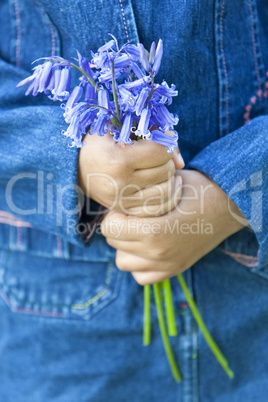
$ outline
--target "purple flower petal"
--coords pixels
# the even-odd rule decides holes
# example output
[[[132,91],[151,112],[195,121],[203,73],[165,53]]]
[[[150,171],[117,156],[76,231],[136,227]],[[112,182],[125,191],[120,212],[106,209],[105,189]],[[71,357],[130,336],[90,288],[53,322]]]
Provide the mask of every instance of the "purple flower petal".
[[[66,104],[65,111],[66,109],[66,112],[73,108],[79,101],[83,94],[83,88],[80,86],[76,86],[71,93]]]
[[[87,102],[89,101],[91,103],[95,102],[97,98],[97,94],[95,89],[92,85],[91,83],[87,83],[85,87],[85,96],[84,100]]]
[[[124,68],[128,66],[129,66],[130,62],[130,59],[128,55],[126,54],[124,54],[120,56],[115,58],[114,63],[114,67],[117,68]]]
[[[155,58],[154,63],[152,68],[152,72],[154,76],[158,73],[161,63],[163,52],[163,42],[160,38],[156,49],[155,56]]]
[[[116,42],[113,38],[111,41],[110,39],[110,41],[99,48],[98,48],[97,52],[99,53],[104,52],[110,50],[115,46]]]
[[[109,129],[108,130],[109,117],[107,114],[99,113],[98,113],[96,118],[91,126],[91,130],[90,130],[89,134],[92,135],[96,133],[100,136],[103,136],[108,133]]]
[[[133,123],[133,115],[129,113],[130,114],[126,114],[126,115],[123,122],[122,128],[120,132],[119,136],[115,135],[114,138],[117,142],[131,144],[135,143],[134,142],[134,141],[130,139],[131,130]]]
[[[151,110],[147,108],[143,109],[137,129],[135,132],[136,137],[137,136],[148,137],[150,136],[149,126],[151,114]]]
[[[125,89],[130,89],[135,88],[141,86],[143,87],[147,85],[151,82],[151,78],[150,76],[146,76],[142,78],[134,81],[127,82],[123,84],[121,84],[121,86],[127,88]]]
[[[79,119],[81,126],[82,131],[85,135],[86,134],[90,126],[93,122],[96,117],[97,113],[97,111],[92,109],[93,108],[88,108],[82,113]]]
[[[122,112],[131,111],[129,112],[134,112],[135,108],[136,101],[137,97],[136,97],[129,91],[125,88],[121,86],[119,86],[118,89],[118,100],[120,107],[122,110]]]
[[[131,69],[134,73],[138,79],[139,79],[145,76],[145,75],[140,68],[137,63],[133,62],[130,66]]]
[[[139,60],[140,54],[140,52],[138,46],[131,44],[126,44],[125,48],[124,46],[124,51],[129,55],[131,59],[136,61]]]
[[[146,87],[144,87],[141,91],[138,98],[136,105],[136,112],[137,116],[139,116],[144,108],[150,92],[150,88]]]
[[[50,61],[49,61],[45,63],[44,62],[40,78],[40,80],[38,92],[42,93],[46,88],[47,84],[48,85],[51,75],[52,66],[52,62]]]
[[[142,65],[142,66],[147,73],[151,72],[151,68],[147,55],[146,51],[143,45],[140,42],[139,46],[140,54],[140,61]]]
[[[168,148],[167,152],[169,153],[173,152],[173,149],[178,147],[177,146],[178,135],[176,131],[174,131],[174,135],[172,136],[170,136],[166,134],[162,131],[158,130],[153,130],[151,133],[151,137],[147,139],[150,139],[155,142],[165,146]]]
[[[110,111],[110,103],[109,94],[107,90],[103,88],[101,88],[98,93],[98,105],[102,107],[103,108],[107,109],[107,111],[103,109],[100,109],[100,113],[104,113],[106,114],[109,109]]]
[[[19,82],[16,86],[18,88],[32,83],[35,78],[36,74],[35,76],[34,74],[26,78]]]
[[[58,85],[56,89],[52,90],[52,94],[55,96],[51,99],[54,101],[58,100],[62,101],[68,99],[70,92],[70,86],[71,78],[70,71],[68,67],[66,67],[60,71],[60,80]],[[56,79],[56,74],[55,77]]]
[[[149,55],[149,62],[151,66],[154,64],[156,49],[156,47],[155,42],[152,42]]]

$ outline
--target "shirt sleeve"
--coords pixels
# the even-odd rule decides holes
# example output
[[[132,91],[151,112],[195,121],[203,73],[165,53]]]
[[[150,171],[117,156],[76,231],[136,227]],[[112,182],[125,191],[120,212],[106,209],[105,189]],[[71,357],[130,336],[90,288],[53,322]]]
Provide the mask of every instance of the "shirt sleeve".
[[[254,119],[247,124],[227,135],[212,143],[195,156],[189,163],[189,168],[198,170],[210,177],[231,199],[243,214],[254,231],[258,241],[260,249],[259,254],[259,267],[268,264],[268,198],[267,194],[268,182],[268,116],[261,116]]]
[[[59,102],[54,103],[41,94],[35,98],[24,96],[25,88],[16,88],[16,84],[21,80],[26,77],[28,73],[0,59],[0,209],[20,219],[41,230],[61,236],[74,243],[84,243],[77,229],[83,200],[79,202],[79,193],[77,177],[78,165],[78,149],[69,147],[69,140],[60,133],[66,128]]]

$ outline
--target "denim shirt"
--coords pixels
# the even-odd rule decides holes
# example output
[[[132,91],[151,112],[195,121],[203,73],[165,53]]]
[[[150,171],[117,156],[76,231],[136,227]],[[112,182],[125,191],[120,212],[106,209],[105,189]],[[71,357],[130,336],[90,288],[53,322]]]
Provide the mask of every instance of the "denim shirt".
[[[164,39],[164,57],[157,80],[165,79],[178,87],[179,93],[170,110],[179,114],[179,146],[188,169],[196,169],[207,175],[225,191],[238,207],[250,224],[250,229],[245,229],[227,239],[199,263],[208,264],[212,256],[218,255],[212,262],[221,266],[220,258],[225,258],[229,267],[233,263],[244,266],[257,277],[268,279],[268,201],[267,192],[268,172],[268,5],[266,0],[211,0],[204,2],[197,0],[184,2],[161,0],[156,2],[145,0],[91,1],[53,0],[2,0],[0,4],[0,191],[0,284],[2,297],[13,311],[52,316],[88,320],[116,298],[125,275],[116,269],[114,262],[115,251],[107,245],[104,238],[97,232],[86,245],[76,227],[80,218],[78,196],[70,185],[77,182],[78,150],[68,147],[68,140],[60,133],[65,127],[60,107],[41,95],[35,98],[24,96],[25,88],[16,89],[16,84],[30,73],[32,61],[45,56],[60,55],[66,58],[75,57],[77,48],[84,57],[90,57],[90,52],[109,40],[109,33],[115,35],[121,45],[127,41],[135,43],[141,42],[148,48],[153,40]],[[42,268],[37,273],[27,269],[30,259],[36,264],[52,270],[52,261],[57,261],[59,276],[50,282]],[[69,281],[71,264],[86,264],[73,279]],[[203,282],[196,279],[197,293],[205,290]],[[186,274],[188,285],[192,287],[193,270]],[[61,279],[65,284],[63,291],[56,283]],[[43,295],[40,283],[49,291]]]

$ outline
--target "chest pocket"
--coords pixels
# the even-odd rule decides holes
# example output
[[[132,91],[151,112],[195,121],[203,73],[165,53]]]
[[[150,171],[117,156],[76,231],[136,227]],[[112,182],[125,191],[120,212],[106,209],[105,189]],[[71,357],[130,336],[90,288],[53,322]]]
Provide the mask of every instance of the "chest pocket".
[[[116,267],[113,259],[103,252],[103,256],[98,258],[92,252],[92,259],[79,259],[49,258],[25,252],[4,250],[0,252],[0,295],[5,302],[13,312],[60,318],[88,320],[112,302],[118,296],[122,274]]]

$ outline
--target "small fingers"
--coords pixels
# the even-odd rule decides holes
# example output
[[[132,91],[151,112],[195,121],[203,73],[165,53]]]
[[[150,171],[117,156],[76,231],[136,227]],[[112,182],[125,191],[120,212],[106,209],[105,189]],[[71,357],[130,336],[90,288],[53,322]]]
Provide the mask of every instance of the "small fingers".
[[[131,166],[135,169],[143,169],[152,168],[163,165],[173,158],[173,154],[168,153],[166,147],[152,141],[142,140],[134,143],[134,145],[125,148],[126,155]]]
[[[166,214],[174,209],[179,202],[181,198],[182,188],[182,178],[179,176],[172,176],[169,181],[162,183],[158,185],[149,187],[141,191],[136,192],[132,197],[126,198],[120,200],[120,208],[122,212],[128,215],[134,215],[140,217],[153,217],[160,216]]]
[[[170,179],[175,173],[175,165],[172,159],[168,161],[163,165],[150,168],[142,169],[137,169],[134,173],[132,178],[134,182],[140,186],[140,188],[145,188],[149,186],[156,185],[164,182]]]

